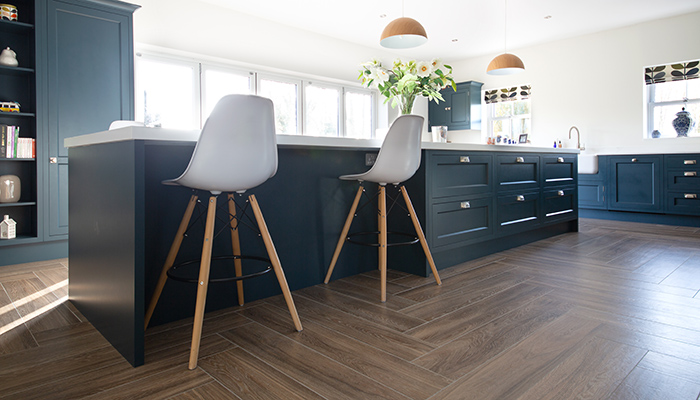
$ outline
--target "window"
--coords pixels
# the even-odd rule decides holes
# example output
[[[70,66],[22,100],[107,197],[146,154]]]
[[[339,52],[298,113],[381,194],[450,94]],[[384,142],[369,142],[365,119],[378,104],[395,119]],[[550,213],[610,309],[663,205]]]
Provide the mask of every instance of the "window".
[[[339,88],[315,84],[309,82],[305,89],[305,132],[312,136],[340,136],[340,103],[341,97]]]
[[[296,77],[246,71],[221,65],[217,66],[174,58],[137,53],[137,61],[135,66],[136,96],[136,118],[150,126],[158,126],[180,129],[200,129],[221,97],[228,94],[249,93],[269,98],[273,101],[276,121],[277,134],[361,138],[373,138],[376,118],[376,92],[357,86],[347,86],[319,81],[312,82]]]
[[[511,140],[517,143],[521,134],[530,134],[531,130],[531,115],[530,86],[524,86],[490,90],[485,91],[485,100],[487,105],[488,133],[489,137],[501,139],[499,143],[503,143]]]
[[[301,81],[276,77],[260,76],[258,83],[258,95],[269,98],[273,101],[276,121],[276,130],[277,134],[297,135],[301,132],[300,126],[299,109],[299,89]]]
[[[345,136],[355,138],[366,138],[368,139],[373,137],[372,121],[373,109],[373,98],[371,92],[362,91],[358,91],[346,89],[345,94]]]
[[[219,100],[226,95],[231,94],[251,94],[254,92],[252,74],[248,72],[238,71],[220,67],[203,66],[202,71],[202,120],[205,121]]]
[[[645,68],[645,72],[647,103],[647,137],[673,138],[679,136],[673,126],[673,120],[677,118],[677,114],[684,108],[696,124],[687,132],[687,136],[700,136],[700,93],[700,76],[698,68],[700,61],[691,62]]]
[[[149,126],[161,126],[166,128],[185,129],[200,129],[199,102],[199,65],[195,63],[145,56],[139,56],[136,62],[135,91],[136,119],[143,122]]]

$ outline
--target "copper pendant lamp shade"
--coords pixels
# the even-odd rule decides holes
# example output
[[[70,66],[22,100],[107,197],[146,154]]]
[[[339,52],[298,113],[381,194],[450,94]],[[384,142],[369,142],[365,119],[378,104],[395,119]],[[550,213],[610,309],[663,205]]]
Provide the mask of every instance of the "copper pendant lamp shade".
[[[525,68],[521,59],[514,55],[506,52],[507,32],[507,0],[504,0],[504,53],[494,58],[489,64],[486,72],[490,75],[508,75],[523,72]]]
[[[507,53],[503,53],[492,60],[489,64],[487,68],[487,74],[494,75],[505,75],[512,74],[524,71],[524,65],[521,59],[515,55]]]
[[[400,49],[416,47],[421,45],[427,42],[427,34],[423,26],[417,21],[411,18],[406,17],[402,17],[396,19],[388,24],[382,33],[380,41],[381,46],[394,49]]]

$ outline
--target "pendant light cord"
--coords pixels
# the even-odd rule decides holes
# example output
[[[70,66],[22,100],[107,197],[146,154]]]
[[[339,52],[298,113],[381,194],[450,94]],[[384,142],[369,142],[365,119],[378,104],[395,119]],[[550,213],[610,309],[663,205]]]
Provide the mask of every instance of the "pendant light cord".
[[[507,0],[504,0],[504,53],[507,53]]]

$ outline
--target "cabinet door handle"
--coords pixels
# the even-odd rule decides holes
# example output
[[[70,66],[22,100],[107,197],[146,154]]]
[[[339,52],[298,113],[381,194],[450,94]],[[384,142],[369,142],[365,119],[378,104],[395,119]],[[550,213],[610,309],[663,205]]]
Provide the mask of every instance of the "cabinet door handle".
[[[58,158],[56,157],[50,157],[50,163],[53,164],[57,164],[58,162]]]
[[[521,202],[525,201],[525,196],[523,195],[517,195],[516,197],[516,201]]]
[[[637,158],[633,158],[632,157],[631,162],[636,162],[639,160]]]
[[[695,165],[697,164],[697,160],[684,160],[684,165]]]
[[[522,157],[516,157],[516,163],[524,163],[524,158]]]
[[[558,157],[557,160],[558,163],[562,163],[564,162],[564,158],[562,157]]]
[[[459,158],[460,163],[470,163],[470,157],[468,156],[460,156],[460,160]]]
[[[693,177],[697,176],[697,172],[695,171],[686,171],[685,173],[684,171],[684,176],[689,177]]]
[[[697,194],[686,194],[688,193],[684,194],[684,198],[687,199],[697,199]]]
[[[469,201],[465,201],[460,203],[460,208],[463,209],[469,209],[471,206]]]
[[[447,111],[450,111],[451,109],[451,107],[445,107],[446,112]]]
[[[558,190],[557,195],[560,196],[564,196],[565,194],[564,190]]]

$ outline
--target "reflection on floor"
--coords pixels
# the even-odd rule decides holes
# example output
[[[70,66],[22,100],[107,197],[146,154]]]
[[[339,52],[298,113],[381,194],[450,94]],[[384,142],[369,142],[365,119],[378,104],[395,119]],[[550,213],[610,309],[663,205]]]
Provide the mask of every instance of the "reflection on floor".
[[[578,397],[597,399],[698,399],[700,388],[700,229],[582,219],[579,231],[534,243],[440,271],[444,285],[437,288],[432,280],[390,271],[388,303],[378,303],[378,273],[368,273],[293,292],[305,330],[294,332],[282,299],[277,297],[207,314],[197,370],[186,370],[192,321],[182,321],[148,329],[146,347],[146,365],[133,369],[66,300],[67,260],[0,267],[0,398],[32,399],[87,398],[191,399],[252,398],[304,399],[512,399],[562,399]]]

